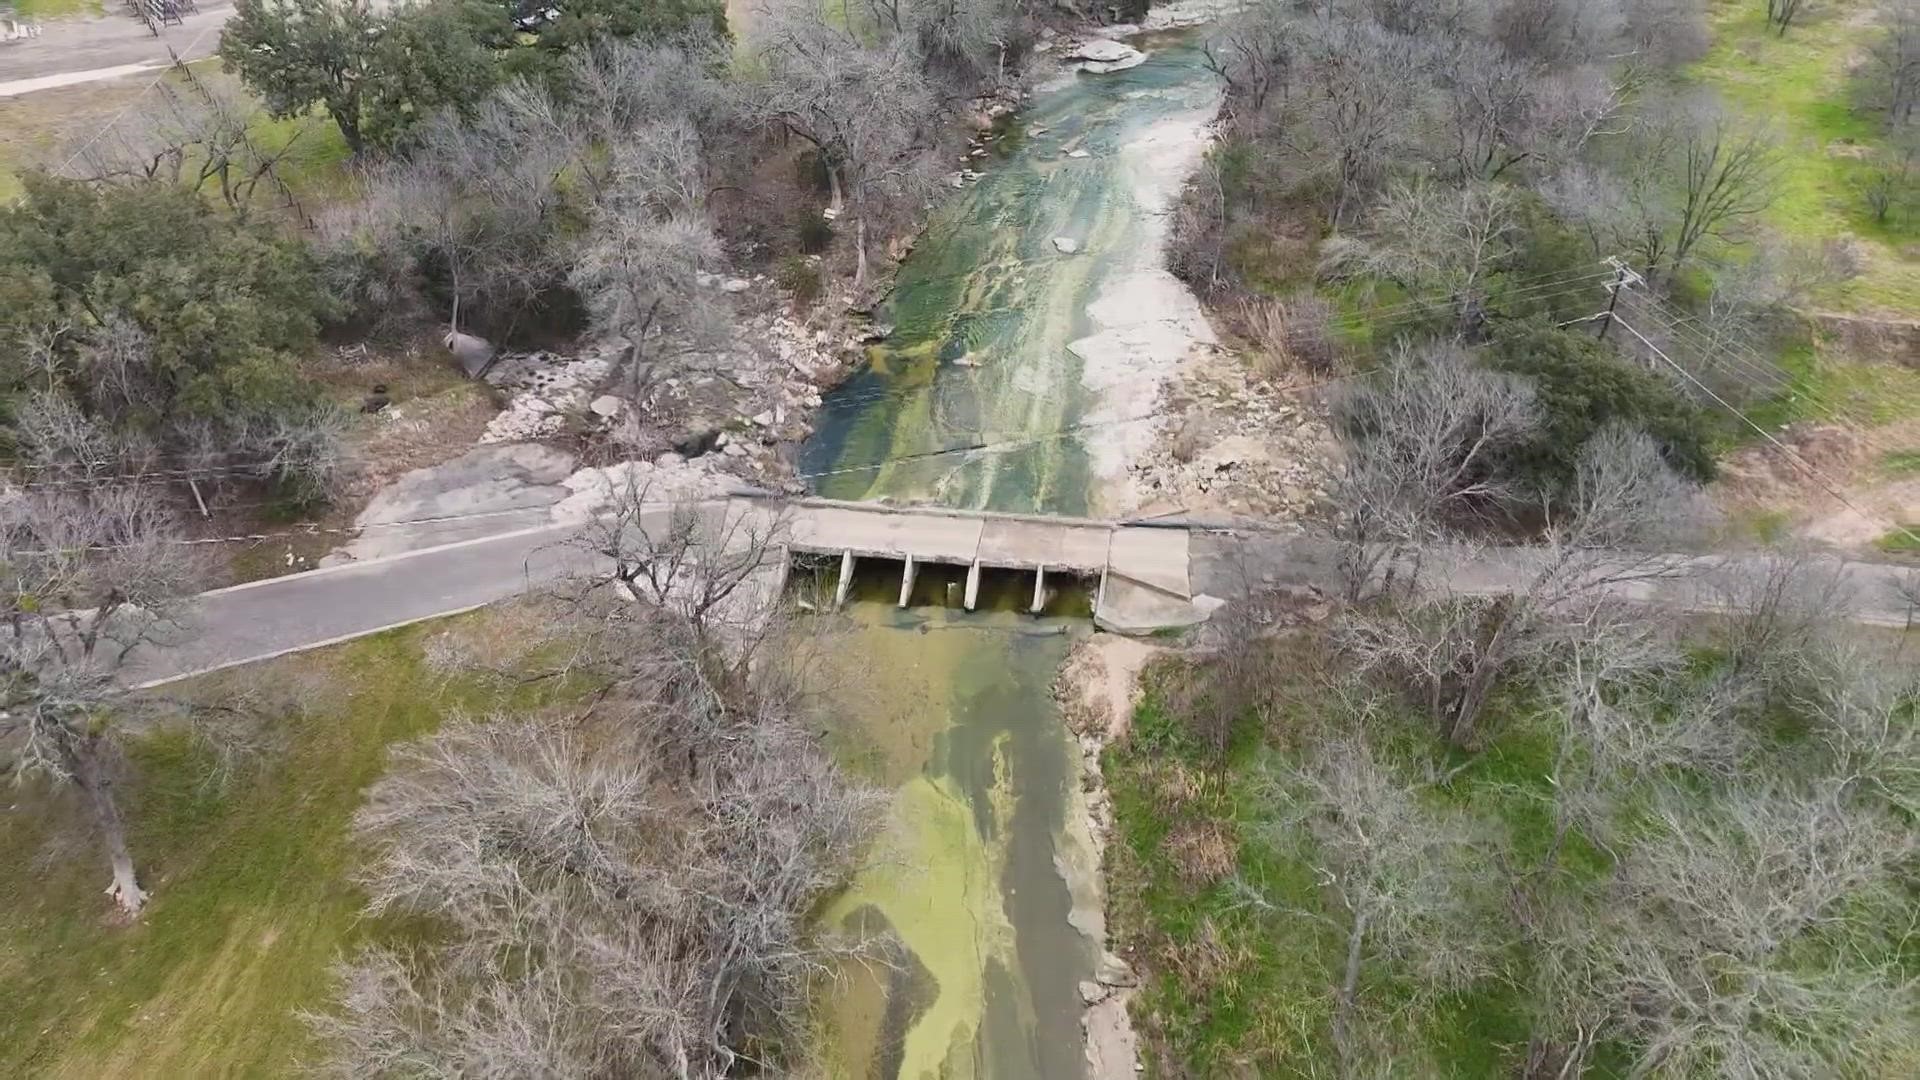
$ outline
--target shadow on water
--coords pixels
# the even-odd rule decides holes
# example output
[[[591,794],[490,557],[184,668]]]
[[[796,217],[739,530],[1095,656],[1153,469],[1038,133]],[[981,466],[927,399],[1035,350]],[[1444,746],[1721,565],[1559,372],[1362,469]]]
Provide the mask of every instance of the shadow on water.
[[[1056,713],[1050,687],[1075,635],[1087,633],[1094,584],[1051,575],[1043,614],[1031,616],[1032,572],[983,571],[976,612],[963,611],[966,567],[922,564],[906,608],[898,607],[901,563],[860,559],[844,610],[829,612],[837,564],[797,578],[823,620],[838,628],[825,677],[835,686],[822,724],[844,763],[895,792],[889,826],[850,888],[823,913],[828,925],[885,938],[892,962],[849,965],[823,1014],[821,1059],[831,1077],[1070,1078],[1084,1073],[1078,983],[1093,972],[1098,948],[1068,921],[1081,900],[1062,868],[1093,866],[1082,835],[1072,826],[1078,812],[1077,748]],[[882,496],[1006,510],[1085,513],[1091,476],[1080,424],[1090,405],[1070,343],[1090,333],[1086,305],[1142,242],[1142,216],[1117,149],[1155,120],[1203,106],[1216,91],[1190,37],[1158,38],[1147,64],[1113,76],[1082,76],[1040,96],[996,138],[988,174],[943,211],[901,271],[886,317],[897,329],[855,377],[830,396],[800,462],[822,495],[856,499]],[[1073,238],[1078,254],[1056,251],[1054,237]]]

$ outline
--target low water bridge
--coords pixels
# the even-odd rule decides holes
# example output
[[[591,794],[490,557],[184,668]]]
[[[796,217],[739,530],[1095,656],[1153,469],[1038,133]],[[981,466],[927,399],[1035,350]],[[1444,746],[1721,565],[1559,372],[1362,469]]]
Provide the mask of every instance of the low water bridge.
[[[844,603],[859,558],[881,559],[902,564],[899,606],[906,607],[920,567],[932,563],[967,568],[964,607],[975,608],[983,570],[1008,570],[1033,573],[1032,611],[1038,613],[1044,604],[1046,575],[1049,571],[1099,579],[1093,615],[1098,624],[1117,631],[1142,631],[1198,621],[1189,574],[1189,534],[1186,529],[1079,519],[920,507],[904,508],[809,499],[784,504],[784,543],[790,552],[839,557],[841,566],[835,604]],[[749,504],[737,512],[765,512]]]
[[[639,525],[662,536],[672,514],[692,508],[715,523],[705,535],[768,536],[789,558],[778,559],[766,587],[777,591],[794,553],[839,558],[843,590],[859,558],[897,560],[903,567],[902,597],[908,596],[915,568],[933,563],[967,567],[967,606],[976,599],[980,574],[989,569],[1033,572],[1039,598],[1049,571],[1099,578],[1094,619],[1110,631],[1139,633],[1201,621],[1212,601],[1195,595],[1189,578],[1191,534],[1183,528],[920,507],[737,496],[690,503],[646,507]],[[565,578],[602,569],[582,547],[567,543],[587,522],[576,518],[220,589],[193,598],[184,616],[191,629],[172,644],[141,649],[121,674],[130,685],[151,685],[326,645],[491,604]]]

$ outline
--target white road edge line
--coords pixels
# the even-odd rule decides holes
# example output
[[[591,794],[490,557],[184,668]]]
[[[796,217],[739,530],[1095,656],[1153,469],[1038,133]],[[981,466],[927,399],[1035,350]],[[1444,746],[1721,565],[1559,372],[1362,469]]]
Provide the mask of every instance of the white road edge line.
[[[226,661],[214,665],[166,676],[130,686],[128,691],[141,691],[234,668],[271,660],[297,653],[320,649],[424,622],[448,618],[472,612],[496,603],[503,597],[444,611],[414,617],[325,639],[305,643],[278,650]]]

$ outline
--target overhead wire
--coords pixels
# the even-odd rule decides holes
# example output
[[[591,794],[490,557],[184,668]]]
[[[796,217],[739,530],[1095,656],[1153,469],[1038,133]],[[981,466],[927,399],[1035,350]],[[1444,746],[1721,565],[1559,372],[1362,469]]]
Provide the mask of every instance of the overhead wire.
[[[1869,518],[1878,517],[1911,540],[1920,544],[1920,537],[1904,525],[1885,516],[1869,514],[1845,495],[1831,479],[1796,450],[1782,441],[1679,364],[1625,319],[1616,313],[1613,321],[1638,340],[1683,378],[1746,424],[1763,439],[1803,469],[1831,496],[1847,508]]]

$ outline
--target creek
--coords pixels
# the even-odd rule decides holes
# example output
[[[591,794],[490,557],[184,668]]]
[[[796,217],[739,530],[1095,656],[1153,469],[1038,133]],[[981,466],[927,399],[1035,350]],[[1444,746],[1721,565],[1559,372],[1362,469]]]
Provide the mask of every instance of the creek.
[[[1042,91],[993,141],[983,176],[943,207],[903,266],[883,317],[895,330],[859,373],[829,396],[800,462],[821,495],[1060,514],[1108,514],[1127,506],[1126,462],[1151,430],[1157,389],[1193,342],[1209,338],[1196,302],[1162,267],[1167,210],[1200,153],[1219,93],[1190,32],[1138,38],[1149,60],[1120,74],[1067,76]],[[959,610],[933,567],[905,610],[893,605],[898,575],[856,576],[833,666],[831,741],[846,764],[895,792],[888,828],[851,886],[822,916],[835,925],[890,943],[879,958],[842,971],[821,1020],[822,1059],[830,1077],[1055,1078],[1085,1074],[1079,985],[1097,966],[1103,934],[1099,871],[1081,800],[1076,747],[1049,692],[1075,634],[1086,634],[1085,597],[1068,586],[1041,617],[1023,614],[1030,578],[987,587],[976,613]]]

